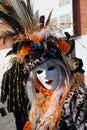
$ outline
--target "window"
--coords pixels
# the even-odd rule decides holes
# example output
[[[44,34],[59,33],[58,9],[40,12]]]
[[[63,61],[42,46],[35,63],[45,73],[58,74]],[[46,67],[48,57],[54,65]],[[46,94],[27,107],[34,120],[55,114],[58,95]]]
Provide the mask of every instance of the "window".
[[[59,0],[59,6],[63,6],[69,4],[70,4],[70,0]]]
[[[59,17],[59,27],[62,29],[70,28],[71,26],[71,15],[69,14],[65,14],[67,15],[63,15]]]

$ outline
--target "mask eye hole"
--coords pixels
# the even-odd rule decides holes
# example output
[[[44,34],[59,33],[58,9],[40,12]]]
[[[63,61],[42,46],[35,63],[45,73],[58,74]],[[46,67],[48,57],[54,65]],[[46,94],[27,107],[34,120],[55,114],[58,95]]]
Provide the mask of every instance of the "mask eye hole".
[[[48,67],[49,72],[50,71],[55,69],[55,67],[53,66],[49,66],[51,67]]]
[[[35,73],[40,74],[44,71],[40,70],[39,70]]]

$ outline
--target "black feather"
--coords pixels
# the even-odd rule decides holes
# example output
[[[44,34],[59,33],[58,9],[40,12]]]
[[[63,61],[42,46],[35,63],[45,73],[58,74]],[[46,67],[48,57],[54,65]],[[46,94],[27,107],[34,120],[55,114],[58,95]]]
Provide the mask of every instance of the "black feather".
[[[9,16],[3,12],[0,11],[0,19],[4,20],[4,22],[5,22],[16,32],[18,30],[23,33],[24,32],[22,26],[14,19],[10,16]]]
[[[67,42],[68,42],[70,46],[70,50],[67,55],[71,53],[72,53],[72,52],[75,48],[75,40],[73,39],[71,40],[67,40]]]
[[[5,57],[9,56],[10,55],[15,54],[17,53],[12,50],[10,50],[6,55]]]
[[[68,32],[64,32],[67,38],[67,40],[69,40],[71,36],[70,35]]]

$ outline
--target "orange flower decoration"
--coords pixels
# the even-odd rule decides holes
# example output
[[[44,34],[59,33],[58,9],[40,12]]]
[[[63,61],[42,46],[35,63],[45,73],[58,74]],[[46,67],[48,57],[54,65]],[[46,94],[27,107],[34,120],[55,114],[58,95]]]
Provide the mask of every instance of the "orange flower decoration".
[[[25,130],[33,130],[33,126],[31,122],[29,121],[28,120],[25,124],[24,128],[22,129]]]
[[[38,36],[39,35],[34,34],[33,36],[32,34],[31,41],[36,42],[40,42],[44,39]]]
[[[58,45],[60,49],[61,49],[64,54],[66,54],[70,51],[70,47],[68,43],[64,40],[63,40],[59,42]]]
[[[31,50],[31,46],[27,45],[25,45],[21,47],[20,52],[19,52],[21,56],[23,56],[28,55]]]

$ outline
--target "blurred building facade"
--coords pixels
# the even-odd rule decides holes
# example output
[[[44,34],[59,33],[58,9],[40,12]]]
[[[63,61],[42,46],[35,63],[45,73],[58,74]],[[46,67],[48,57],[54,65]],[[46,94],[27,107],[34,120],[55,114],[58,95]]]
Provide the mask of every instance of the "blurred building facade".
[[[71,36],[74,36],[75,42],[75,53],[76,57],[82,58],[84,65],[83,67],[85,71],[85,75],[84,73],[86,85],[87,85],[87,14],[86,10],[87,6],[85,5],[87,5],[87,1],[85,0],[58,0],[58,11],[59,9],[58,14],[58,27],[62,29],[63,32],[69,32]]]

